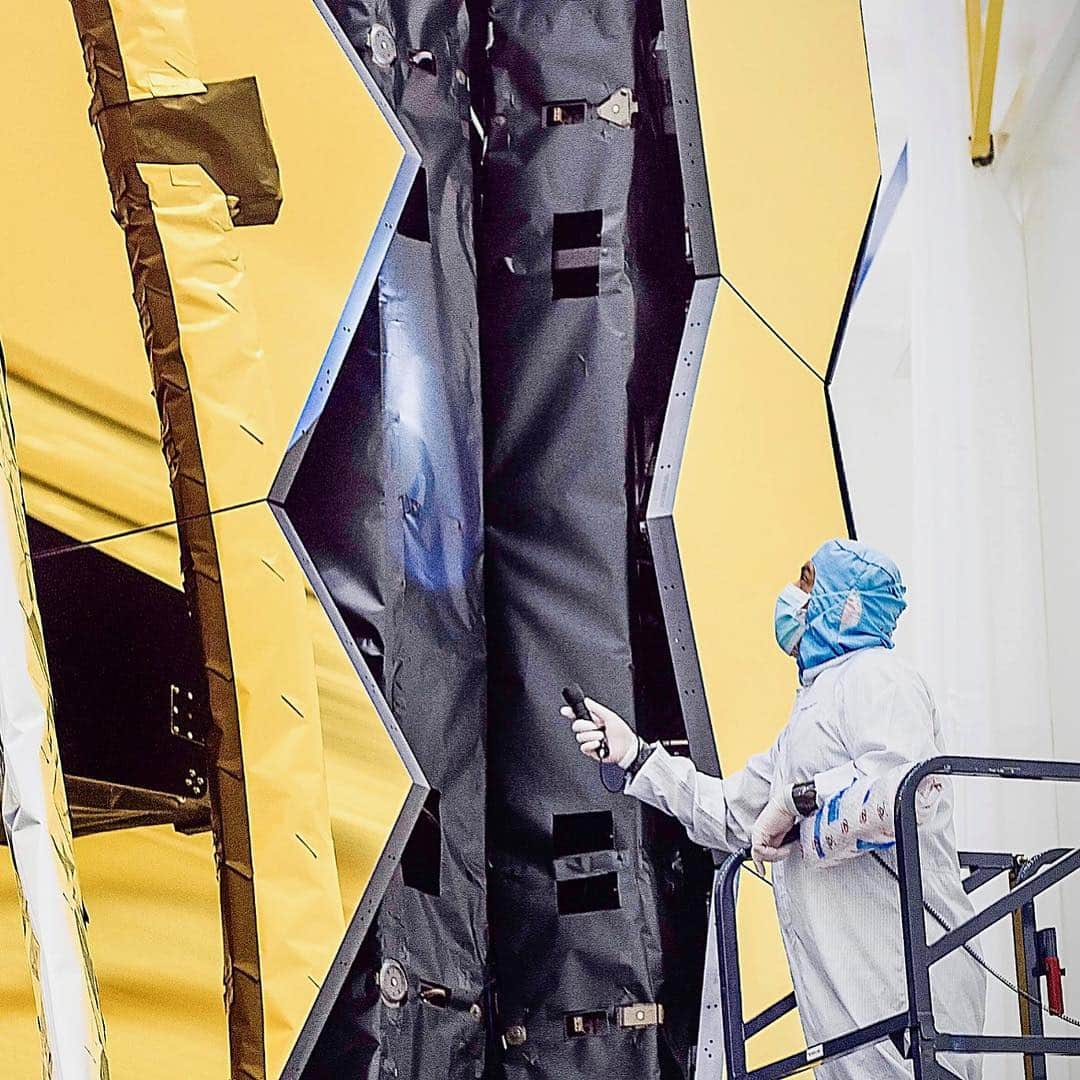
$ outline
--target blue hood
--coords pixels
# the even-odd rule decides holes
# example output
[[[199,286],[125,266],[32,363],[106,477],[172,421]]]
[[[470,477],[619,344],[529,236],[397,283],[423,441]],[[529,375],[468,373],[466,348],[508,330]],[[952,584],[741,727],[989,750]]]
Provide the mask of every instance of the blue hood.
[[[812,557],[815,573],[815,581],[807,609],[807,625],[798,649],[797,657],[800,672],[811,669],[845,654],[867,647],[893,647],[892,635],[899,617],[906,607],[905,588],[896,564],[882,553],[860,542],[838,539],[826,542]]]

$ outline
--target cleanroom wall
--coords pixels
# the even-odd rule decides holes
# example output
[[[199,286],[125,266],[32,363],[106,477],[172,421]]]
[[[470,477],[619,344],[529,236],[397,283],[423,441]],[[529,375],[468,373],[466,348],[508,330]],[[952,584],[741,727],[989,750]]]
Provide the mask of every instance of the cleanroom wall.
[[[1080,130],[1080,8],[1077,4],[1056,49],[1057,85],[1044,116],[1031,119],[1037,131],[1020,166],[1019,187],[1022,203],[1034,404],[1034,419],[1046,619],[1052,754],[1058,758],[1080,762],[1080,731],[1074,708],[1075,675],[1080,666],[1080,646],[1071,599],[1080,587],[1080,504],[1076,498],[1080,459],[1076,435],[1080,427],[1080,369],[1076,362],[1076,344],[1080,337],[1080,310],[1075,301],[1076,283],[1080,280],[1080,151],[1075,140],[1061,135]],[[1060,785],[1057,807],[1061,843],[1072,844],[1080,814],[1080,792],[1075,785]],[[1080,886],[1071,884],[1062,904],[1062,942],[1080,943]],[[1062,1075],[1080,1077],[1080,1062],[1072,1061]],[[1078,956],[1073,944],[1069,956]]]
[[[1075,436],[1080,396],[1075,359],[1080,222],[1075,199],[1080,162],[1073,133],[1080,123],[1080,6],[1072,0],[1005,5],[991,123],[996,153],[990,166],[973,166],[966,30],[963,9],[927,1],[905,7],[867,5],[867,37],[885,173],[895,194],[853,312],[833,391],[859,535],[893,552],[908,580],[910,608],[899,624],[898,648],[918,663],[935,692],[952,749],[965,754],[1080,759],[1071,687],[1080,658],[1071,610],[1077,579],[1076,478],[1080,472]],[[971,782],[956,784],[957,830],[961,847],[1030,853],[1072,840],[1080,805],[1074,785],[1005,785]],[[1069,881],[1038,900],[1040,924],[1058,926],[1065,960],[1078,933],[1078,887]],[[991,981],[987,1030],[1017,1031],[1016,997]],[[1008,926],[1001,925],[982,944],[998,971],[1011,972],[1013,946]],[[1017,1062],[986,1060],[986,1080],[1014,1075]],[[1060,1058],[1050,1075],[1079,1076],[1076,1063]],[[1048,1031],[1065,1036],[1072,1029],[1048,1019]]]

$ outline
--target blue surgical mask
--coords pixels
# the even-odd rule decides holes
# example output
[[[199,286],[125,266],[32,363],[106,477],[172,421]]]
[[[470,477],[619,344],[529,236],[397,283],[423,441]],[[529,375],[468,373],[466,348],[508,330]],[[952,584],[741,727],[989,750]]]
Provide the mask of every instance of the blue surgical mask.
[[[807,611],[810,595],[795,584],[787,584],[777,598],[774,618],[775,634],[778,645],[788,656],[794,656],[806,627]]]

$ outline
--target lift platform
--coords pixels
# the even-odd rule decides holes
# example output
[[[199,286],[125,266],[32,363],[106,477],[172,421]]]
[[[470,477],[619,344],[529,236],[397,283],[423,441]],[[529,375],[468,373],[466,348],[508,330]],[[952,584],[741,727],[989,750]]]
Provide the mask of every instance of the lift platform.
[[[744,1018],[736,921],[736,902],[739,877],[750,851],[734,852],[718,867],[714,901],[726,1080],[780,1080],[888,1038],[913,1065],[915,1080],[949,1080],[954,1075],[937,1060],[940,1053],[1023,1054],[1025,1080],[1046,1080],[1048,1056],[1080,1056],[1080,1038],[1047,1036],[1044,1029],[1044,1012],[1062,1016],[1061,969],[1054,929],[1037,927],[1035,899],[1080,869],[1080,848],[1057,848],[1032,858],[992,852],[960,852],[964,888],[969,894],[1008,873],[1010,891],[931,943],[926,931],[915,797],[919,783],[930,775],[1066,782],[1080,782],[1080,763],[942,756],[914,766],[899,787],[895,803],[897,872],[905,946],[906,1010],[754,1069],[747,1068],[746,1046],[749,1039],[798,1007],[793,992],[748,1020]],[[930,968],[1004,918],[1012,918],[1021,1034],[1016,1036],[944,1033],[937,1029],[930,986]],[[1047,990],[1045,1004],[1041,993],[1044,980]]]

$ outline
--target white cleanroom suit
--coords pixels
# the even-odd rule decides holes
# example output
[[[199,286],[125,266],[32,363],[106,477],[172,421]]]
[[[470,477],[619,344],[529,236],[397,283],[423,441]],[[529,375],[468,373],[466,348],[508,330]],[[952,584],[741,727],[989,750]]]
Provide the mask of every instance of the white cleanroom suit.
[[[721,780],[697,772],[690,760],[672,757],[658,746],[625,789],[627,793],[680,819],[695,843],[729,852],[750,847],[752,827],[768,801],[781,802],[794,784],[814,780],[820,802],[863,778],[880,776],[945,752],[937,709],[923,679],[885,647],[851,651],[803,672],[791,716],[771,749],[752,758],[744,769]],[[791,857],[773,864],[775,900],[805,1035],[810,1046],[903,1011],[907,1004],[898,885],[867,851],[854,857],[810,860],[796,848]],[[953,927],[970,917],[974,909],[962,887],[953,832],[951,789],[946,780],[926,811],[920,830],[925,900]],[[982,1033],[985,1007],[985,973],[970,956],[960,949],[931,968],[937,1029],[959,1034]],[[912,1069],[888,1040],[819,1066],[818,1080],[888,1080],[912,1077]],[[981,1077],[981,1059],[943,1054],[940,1062],[967,1080]],[[926,917],[931,942],[943,933],[934,921]],[[895,848],[877,852],[895,869]]]

